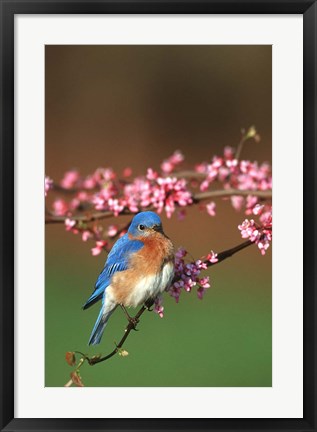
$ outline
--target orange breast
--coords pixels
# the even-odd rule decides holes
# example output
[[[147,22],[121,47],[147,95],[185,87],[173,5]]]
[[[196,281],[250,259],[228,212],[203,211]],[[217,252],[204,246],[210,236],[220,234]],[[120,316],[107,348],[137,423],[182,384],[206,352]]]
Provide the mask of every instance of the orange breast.
[[[166,237],[159,233],[154,233],[142,239],[144,246],[141,250],[131,256],[128,270],[121,272],[117,272],[113,277],[111,283],[112,291],[117,302],[120,303],[125,304],[127,299],[138,283],[142,278],[159,273],[167,262],[174,260],[173,243]]]
[[[155,273],[159,272],[164,264],[165,263],[173,259],[173,246],[171,241],[166,237],[159,233],[155,233],[143,239],[144,247],[140,251],[131,258],[131,267],[141,270],[144,276]]]

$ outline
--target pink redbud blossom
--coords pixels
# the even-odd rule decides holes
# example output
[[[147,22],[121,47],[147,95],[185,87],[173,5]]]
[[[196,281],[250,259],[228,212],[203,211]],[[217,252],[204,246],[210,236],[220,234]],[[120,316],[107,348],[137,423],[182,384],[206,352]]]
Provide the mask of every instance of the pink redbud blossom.
[[[259,231],[256,224],[254,220],[252,218],[251,220],[245,219],[242,223],[242,224],[238,226],[238,227],[241,232],[242,239],[243,238],[248,238],[252,241],[256,241],[257,237],[258,239]]]
[[[115,216],[118,216],[123,209],[124,209],[124,205],[122,205],[118,199],[114,199],[110,198],[108,201],[108,204],[109,210],[113,212]]]
[[[255,215],[259,215],[261,214],[264,207],[264,205],[257,204],[253,207],[252,212]]]
[[[161,165],[162,172],[166,174],[171,174],[169,173],[173,172],[177,165],[179,165],[182,161],[183,163],[184,158],[183,154],[181,152],[177,150],[167,159],[163,161],[163,162]]]
[[[201,270],[206,270],[208,267],[206,262],[199,259],[194,262],[186,263],[185,258],[187,254],[187,250],[180,248],[176,251],[175,258],[175,280],[176,280],[168,290],[169,293],[176,301],[178,303],[180,295],[182,291],[190,292],[194,286],[198,286],[197,294],[200,299],[203,295],[206,289],[210,287],[209,277],[200,277]],[[207,256],[207,260],[213,262],[217,262],[216,253],[212,252]]]
[[[100,169],[101,174],[103,178],[106,182],[108,182],[115,179],[116,177],[116,175],[112,168],[104,168]]]
[[[60,183],[61,186],[66,189],[71,189],[76,186],[76,185],[79,180],[80,176],[78,171],[76,170],[70,170],[72,171],[67,171],[64,176]]]
[[[213,263],[213,264],[218,262],[217,253],[216,253],[212,251],[207,255],[206,260],[212,263]]]
[[[89,231],[88,230],[84,230],[82,233],[82,240],[85,242],[90,238],[92,237],[92,233]]]
[[[226,146],[224,149],[224,158],[227,160],[232,160],[234,158],[235,152],[234,148],[230,147],[231,146]]]
[[[207,164],[206,163],[202,163],[200,164],[196,164],[195,167],[195,171],[198,173],[202,174],[206,173],[206,168]]]
[[[258,201],[258,198],[254,196],[250,196],[249,194],[246,199],[246,212],[244,213],[248,214],[248,215],[253,213],[253,208],[257,205]]]
[[[216,214],[215,210],[216,206],[215,202],[210,202],[210,203],[206,205],[207,213],[211,216],[215,216]]]
[[[200,190],[202,191],[206,191],[207,190],[209,186],[209,182],[208,180],[204,180],[201,184],[200,186]]]
[[[177,216],[179,221],[183,221],[185,219],[186,215],[186,210],[182,209],[177,212]]]
[[[54,214],[58,216],[65,216],[68,210],[68,206],[66,202],[62,199],[56,199],[53,203],[53,210]]]
[[[183,258],[187,255],[187,251],[183,248],[179,248],[176,252],[175,255],[177,260],[181,260]]]
[[[233,160],[228,160],[226,161],[226,165],[228,168],[232,168],[237,167],[238,163],[238,160],[236,159],[231,159]]]
[[[100,241],[98,240],[95,247],[91,249],[92,255],[95,256],[99,255],[107,244],[107,241],[101,240]]]
[[[76,210],[84,204],[88,203],[91,199],[91,195],[85,191],[79,191],[74,198],[70,201],[69,206],[70,210]]]
[[[210,287],[209,281],[209,277],[207,276],[208,277],[200,278],[198,281],[202,288],[203,287],[205,289]]]
[[[273,228],[272,227],[272,207],[266,206],[266,210],[264,211],[263,212],[260,217],[260,221],[264,227],[268,228],[269,227]]]
[[[161,319],[164,315],[164,307],[162,306],[163,302],[163,300],[161,296],[160,296],[155,299],[154,307],[153,311],[159,315]]]
[[[172,163],[169,161],[168,160],[164,161],[161,165],[161,168],[164,173],[169,174],[173,171],[174,167]]]
[[[76,223],[76,221],[69,218],[67,218],[66,217],[65,222],[66,231],[70,231],[75,227]]]
[[[50,177],[46,176],[45,177],[45,196],[47,196],[48,191],[53,188],[53,181]]]
[[[241,232],[242,238],[247,238],[256,243],[262,255],[264,255],[269,246],[272,239],[272,212],[271,208],[267,208],[269,209],[260,216],[260,221],[262,225],[257,224],[252,218],[251,220],[245,219],[238,227]],[[261,210],[259,207],[254,211],[263,211],[263,207]]]
[[[83,187],[86,189],[93,189],[98,186],[97,185],[96,178],[95,180],[94,176],[88,176],[84,179],[83,183]]]
[[[156,180],[158,177],[158,173],[152,169],[148,167],[147,172],[146,178],[149,180]]]
[[[117,189],[116,188],[112,182],[108,182],[103,185],[102,189],[98,193],[93,196],[92,202],[97,210],[108,210],[109,208],[109,203],[110,201],[112,205],[113,204],[114,198],[117,193]],[[118,202],[117,198],[114,202]]]
[[[118,232],[118,227],[115,225],[111,225],[108,227],[107,234],[110,237],[115,237]]]
[[[200,300],[202,300],[204,295],[206,291],[210,286],[209,279],[209,277],[205,277],[200,279],[199,278],[198,282],[200,286],[197,290],[197,295]]]
[[[130,167],[126,167],[123,171],[123,177],[130,177],[132,174],[132,169]]]
[[[237,195],[231,197],[231,199],[232,206],[233,206],[235,210],[239,211],[241,210],[244,203],[244,198],[241,196],[235,196]]]

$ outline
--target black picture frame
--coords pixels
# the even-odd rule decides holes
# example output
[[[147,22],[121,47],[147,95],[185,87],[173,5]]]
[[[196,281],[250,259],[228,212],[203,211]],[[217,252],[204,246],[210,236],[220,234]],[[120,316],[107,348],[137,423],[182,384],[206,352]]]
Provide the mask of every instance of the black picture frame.
[[[316,173],[317,169],[316,124],[316,87],[317,73],[316,66],[317,58],[316,54],[317,8],[316,1],[298,0],[204,0],[185,0],[161,1],[157,0],[129,1],[84,0],[64,1],[55,0],[23,1],[0,0],[0,15],[1,77],[0,81],[1,123],[0,161],[1,165],[0,188],[0,209],[1,231],[0,235],[1,283],[0,291],[1,323],[0,421],[1,431],[40,431],[97,430],[165,430],[224,430],[317,431],[316,414],[317,397],[316,340],[317,305],[315,269],[316,255]],[[304,338],[304,419],[102,419],[26,419],[14,417],[14,210],[14,14],[107,14],[138,14],[204,14],[208,13],[219,14],[303,14],[304,26],[304,199]]]

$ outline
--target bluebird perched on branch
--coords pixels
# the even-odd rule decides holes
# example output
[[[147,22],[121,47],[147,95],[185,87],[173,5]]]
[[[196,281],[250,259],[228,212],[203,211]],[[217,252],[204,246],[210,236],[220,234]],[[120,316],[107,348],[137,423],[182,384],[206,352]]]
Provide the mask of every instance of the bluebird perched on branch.
[[[174,275],[174,255],[172,241],[164,234],[160,217],[152,211],[146,211],[138,214],[134,217],[126,234],[116,241],[109,254],[104,267],[97,280],[94,291],[82,308],[86,309],[102,298],[102,306],[89,340],[89,345],[99,344],[109,318],[119,304],[123,308],[131,324],[136,324],[129,315],[125,308],[131,306],[135,307],[144,303],[155,300],[170,284]]]

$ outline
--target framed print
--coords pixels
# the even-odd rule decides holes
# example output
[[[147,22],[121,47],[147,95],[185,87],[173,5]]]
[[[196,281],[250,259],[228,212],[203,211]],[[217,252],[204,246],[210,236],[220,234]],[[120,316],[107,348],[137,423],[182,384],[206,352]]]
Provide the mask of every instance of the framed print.
[[[315,210],[316,2],[214,2],[191,2],[1,2],[2,181],[1,186],[2,327],[1,430],[219,430],[316,430],[315,399],[316,395],[315,280]]]

